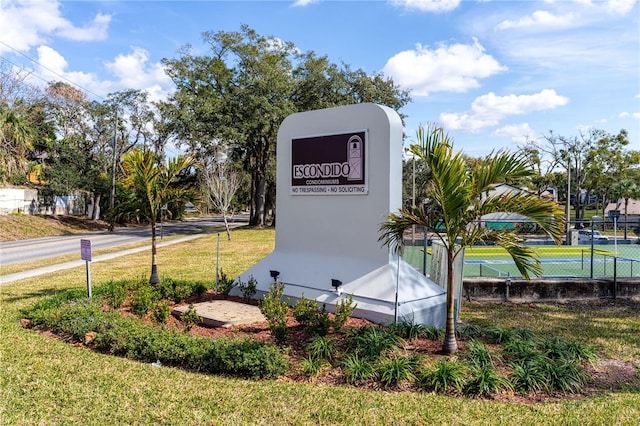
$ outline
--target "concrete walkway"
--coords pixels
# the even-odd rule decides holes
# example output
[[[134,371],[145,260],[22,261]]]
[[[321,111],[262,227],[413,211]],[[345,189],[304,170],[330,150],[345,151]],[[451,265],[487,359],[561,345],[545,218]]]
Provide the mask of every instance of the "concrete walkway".
[[[30,270],[0,276],[0,285],[5,284],[19,280],[47,274],[58,271],[85,265],[85,260],[76,260],[59,264],[47,266]],[[152,249],[149,244],[139,247],[92,257],[92,262],[100,262]],[[203,237],[211,234],[194,234],[168,241],[161,242],[157,244],[158,248],[193,240]]]

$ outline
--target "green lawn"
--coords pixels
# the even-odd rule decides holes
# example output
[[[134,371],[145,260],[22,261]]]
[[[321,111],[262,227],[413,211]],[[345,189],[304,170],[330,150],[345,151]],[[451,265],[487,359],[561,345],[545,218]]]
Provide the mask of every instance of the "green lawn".
[[[640,393],[637,387],[623,391],[611,391],[598,396],[581,400],[527,404],[456,398],[427,393],[410,393],[358,389],[348,386],[333,387],[275,381],[252,381],[203,375],[171,368],[159,367],[96,353],[45,337],[21,327],[19,309],[63,289],[85,286],[83,267],[2,285],[0,291],[0,425],[111,425],[120,424],[135,425],[296,424],[350,425],[503,424],[532,425],[637,425],[640,419]],[[640,366],[640,313],[622,309],[577,311],[550,305],[469,304],[463,306],[462,320],[506,326],[519,326],[583,341],[595,347],[602,356],[614,356]],[[216,237],[212,236],[160,249],[158,255],[159,273],[177,278],[199,280],[214,280]],[[220,261],[226,274],[236,275],[271,251],[274,243],[274,231],[236,230],[232,242],[222,239]],[[93,282],[97,283],[112,279],[146,276],[149,271],[149,253],[142,253],[92,265]]]

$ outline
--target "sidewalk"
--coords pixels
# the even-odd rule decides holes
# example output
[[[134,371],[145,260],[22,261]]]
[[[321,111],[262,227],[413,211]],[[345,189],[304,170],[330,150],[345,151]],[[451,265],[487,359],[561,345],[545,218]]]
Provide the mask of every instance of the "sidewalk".
[[[79,260],[43,267],[31,270],[14,273],[0,276],[0,285],[6,284],[12,282],[23,279],[43,275],[62,270],[73,268],[85,265],[85,260]],[[106,254],[93,257],[92,262],[99,262],[112,259],[119,257],[128,255],[151,249],[150,243],[144,246],[126,250]],[[188,241],[203,237],[210,234],[195,234],[168,241],[158,243],[157,248]]]

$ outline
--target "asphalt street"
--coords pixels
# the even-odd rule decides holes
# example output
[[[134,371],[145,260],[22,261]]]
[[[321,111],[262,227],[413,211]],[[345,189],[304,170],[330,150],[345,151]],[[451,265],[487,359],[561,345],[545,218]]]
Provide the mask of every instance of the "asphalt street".
[[[91,241],[91,247],[92,251],[120,246],[132,243],[148,241],[151,237],[150,227],[119,228],[113,232],[97,232],[64,236],[41,238],[0,243],[0,264],[6,265],[43,259],[70,254],[78,254],[78,260],[63,263],[0,276],[0,285],[21,279],[45,274],[55,271],[71,268],[83,265],[85,261],[80,258],[80,240],[87,239]],[[158,247],[179,243],[198,238],[213,232],[224,232],[224,225],[221,218],[214,217],[190,219],[182,222],[172,222],[163,224],[162,229],[158,228]],[[149,244],[140,247],[92,257],[92,262],[98,262],[150,249]],[[237,217],[229,224],[233,227],[241,226],[247,223],[245,217]],[[184,235],[183,237],[164,242],[161,238],[176,235]]]

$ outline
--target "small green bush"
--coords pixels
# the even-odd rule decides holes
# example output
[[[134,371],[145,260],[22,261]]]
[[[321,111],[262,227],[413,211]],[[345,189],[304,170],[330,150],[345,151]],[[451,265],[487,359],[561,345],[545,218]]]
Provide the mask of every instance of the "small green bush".
[[[417,376],[417,380],[420,387],[437,392],[446,392],[452,389],[459,391],[463,388],[465,381],[466,369],[463,364],[456,360],[442,360],[435,363],[432,368],[419,372]]]
[[[293,307],[292,311],[293,315],[297,322],[306,327],[311,327],[314,320],[318,311],[318,303],[314,300],[306,299],[303,293],[300,299],[297,300]]]
[[[232,289],[234,288],[236,284],[234,279],[227,276],[221,268],[220,270],[217,285],[215,290],[219,293],[228,296]]]
[[[102,296],[105,300],[105,301],[111,308],[116,309],[122,307],[127,297],[127,287],[125,281],[111,281],[103,285],[103,291]]]
[[[334,340],[325,336],[315,336],[307,343],[306,348],[308,352],[310,357],[316,359],[321,359],[332,360],[336,351],[337,347]]]
[[[189,304],[188,309],[180,315],[180,322],[185,326],[185,331],[189,331],[192,327],[200,322],[200,318],[193,304]]]
[[[152,311],[152,317],[155,322],[162,324],[166,324],[167,321],[171,313],[170,310],[170,302],[166,300],[162,300],[157,302]]]
[[[417,324],[412,321],[404,321],[400,322],[394,323],[388,325],[388,330],[393,333],[403,338],[408,340],[412,340],[416,339],[420,337],[424,334],[426,330],[426,326],[422,324]]]
[[[148,284],[144,284],[139,286],[133,290],[133,294],[130,301],[132,312],[136,315],[141,317],[147,314],[152,308],[155,302],[155,299],[152,287]]]
[[[289,333],[286,321],[289,307],[289,299],[283,300],[284,287],[284,283],[276,282],[271,284],[269,293],[265,294],[263,300],[260,304],[260,312],[266,317],[269,324],[270,330],[277,343],[284,344],[289,341]]]
[[[307,358],[303,359],[302,364],[302,370],[304,374],[310,377],[314,377],[318,375],[322,371],[326,368],[331,366],[325,359],[320,358],[316,358],[311,355],[310,354]]]
[[[498,344],[502,344],[508,341],[513,338],[514,334],[513,330],[496,326],[490,326],[484,329],[484,334],[486,338],[489,343]]]
[[[251,299],[257,292],[257,282],[253,276],[250,277],[246,283],[239,281],[238,286],[243,296],[247,299]]]
[[[465,382],[464,391],[467,394],[475,396],[490,396],[502,389],[510,389],[511,386],[508,380],[495,371],[492,365],[478,365],[471,367],[471,378]]]
[[[477,339],[482,336],[482,328],[475,324],[459,324],[456,328],[455,332],[457,337],[467,340],[473,339]]]
[[[510,382],[515,391],[523,395],[532,392],[544,391],[549,389],[549,382],[546,370],[547,359],[539,359],[541,360],[525,363],[517,363],[511,364],[513,370],[510,376]]]
[[[493,357],[491,353],[484,343],[477,340],[471,340],[467,343],[468,351],[467,358],[471,364],[477,367],[490,367],[494,365]]]
[[[359,357],[357,353],[352,353],[345,357],[342,362],[342,366],[345,376],[346,381],[350,384],[357,385],[371,379],[375,373],[375,367],[371,360]]]
[[[564,392],[576,393],[581,391],[588,378],[588,377],[583,368],[577,360],[570,360],[561,358],[552,361],[546,364],[546,371],[548,379],[548,382],[551,388]]]
[[[348,295],[347,297],[344,297],[335,305],[334,320],[332,324],[336,331],[341,331],[346,323],[349,317],[351,317],[354,311],[357,306],[357,303],[354,303],[352,295]]]
[[[399,345],[404,343],[402,338],[387,330],[372,326],[365,326],[363,327],[351,329],[347,334],[349,341],[349,349],[363,357],[375,359],[379,357],[384,351],[398,349]]]
[[[173,301],[176,303],[180,303],[192,295],[192,287],[187,285],[176,285],[173,291]]]
[[[415,367],[415,362],[412,358],[396,354],[389,358],[384,359],[378,364],[377,373],[379,382],[384,386],[394,386],[406,381],[413,381],[416,377],[413,371]]]

